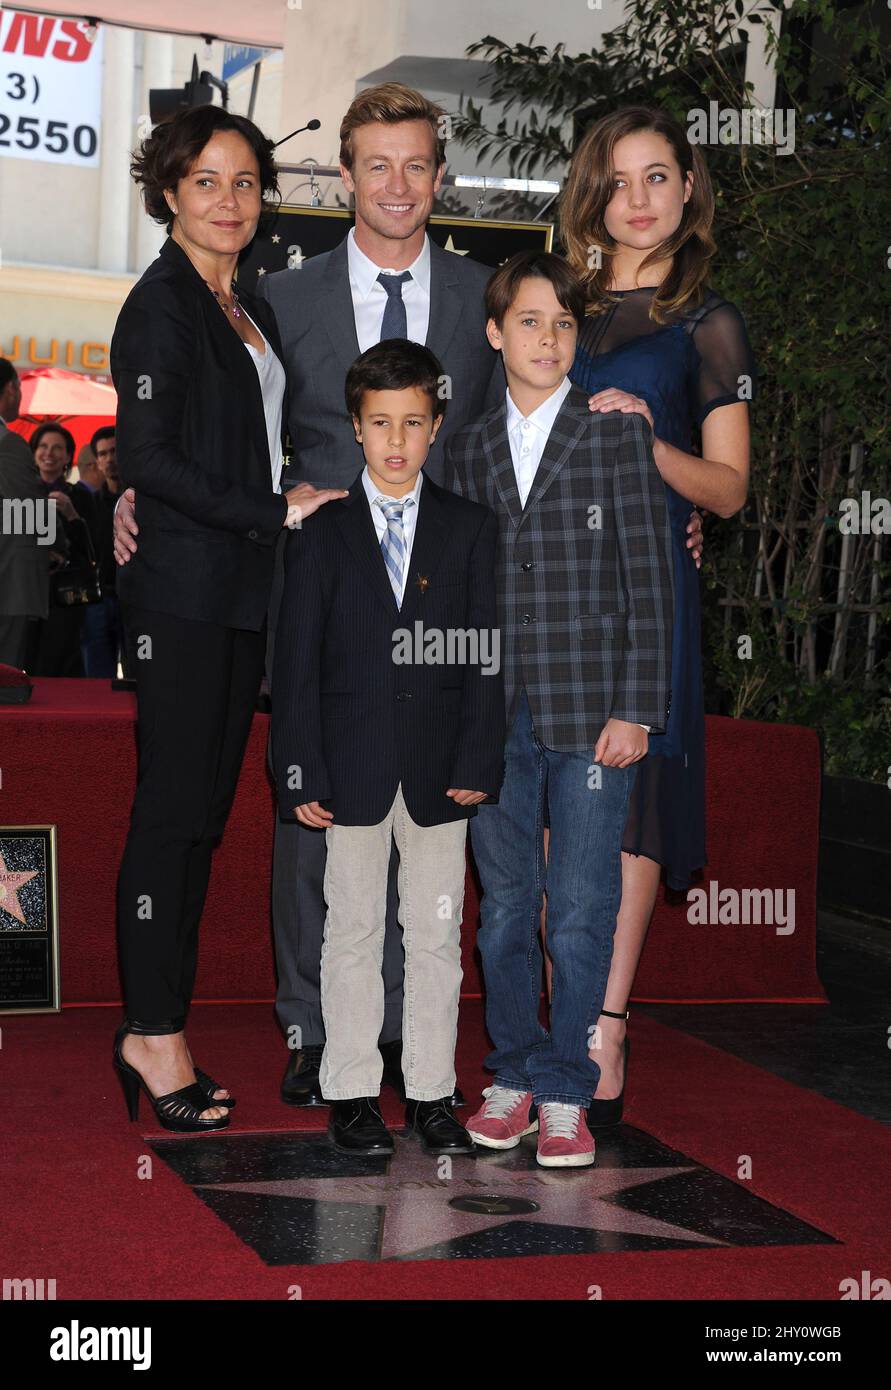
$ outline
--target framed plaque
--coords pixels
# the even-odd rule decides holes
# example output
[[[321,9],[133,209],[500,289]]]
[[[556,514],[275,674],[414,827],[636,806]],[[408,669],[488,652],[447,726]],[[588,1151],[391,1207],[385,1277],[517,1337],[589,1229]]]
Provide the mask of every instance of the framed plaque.
[[[303,260],[332,249],[344,239],[353,223],[354,215],[349,209],[317,208],[282,203],[273,224],[265,235],[256,237],[238,267],[238,281],[249,291],[255,291],[259,277],[281,270],[298,268]],[[431,240],[449,252],[470,258],[495,269],[516,252],[529,249],[552,250],[554,234],[553,224],[433,215],[428,221],[427,230]]]
[[[0,827],[0,1014],[58,1012],[60,1008],[57,853],[56,826]]]

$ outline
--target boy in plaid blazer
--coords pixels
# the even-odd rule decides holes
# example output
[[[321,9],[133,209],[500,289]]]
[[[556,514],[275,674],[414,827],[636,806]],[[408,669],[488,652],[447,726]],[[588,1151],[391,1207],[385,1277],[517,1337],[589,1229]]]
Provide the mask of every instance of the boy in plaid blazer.
[[[498,805],[481,805],[470,834],[483,889],[479,942],[487,985],[486,1025],[495,1047],[485,1063],[496,1079],[467,1128],[475,1142],[494,1149],[511,1148],[538,1129],[538,1163],[547,1167],[592,1164],[595,1147],[584,1117],[600,1071],[587,1052],[603,1004],[621,889],[620,845],[637,761],[647,753],[648,731],[663,732],[670,698],[673,592],[669,523],[664,485],[654,462],[650,426],[639,413],[590,413],[586,396],[567,379],[586,302],[583,287],[566,262],[548,253],[526,252],[513,257],[490,280],[486,294],[488,340],[502,352],[508,386],[504,403],[448,441],[448,485],[462,495],[492,507],[499,521],[496,579],[508,724],[505,780]],[[548,897],[548,947],[553,969],[549,1031],[539,1021],[542,961],[538,927],[544,892]],[[551,834],[548,863],[542,854],[545,798]]]

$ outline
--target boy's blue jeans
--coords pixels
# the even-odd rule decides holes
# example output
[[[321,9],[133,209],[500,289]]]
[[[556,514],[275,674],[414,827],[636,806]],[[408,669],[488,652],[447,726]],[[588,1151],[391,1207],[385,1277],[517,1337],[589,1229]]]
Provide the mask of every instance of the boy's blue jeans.
[[[483,891],[479,939],[486,984],[486,1023],[495,1048],[484,1063],[499,1085],[533,1093],[534,1102],[557,1101],[589,1106],[601,1069],[587,1054],[603,1003],[611,961],[615,926],[621,895],[621,843],[636,765],[623,769],[593,765],[593,756],[550,751],[536,737],[524,689],[507,741],[505,778],[498,805],[481,805],[469,826]],[[540,915],[544,891],[547,895],[547,945],[553,968],[549,1033],[539,1021],[542,966]],[[543,853],[543,809],[546,793],[550,828],[548,863]]]

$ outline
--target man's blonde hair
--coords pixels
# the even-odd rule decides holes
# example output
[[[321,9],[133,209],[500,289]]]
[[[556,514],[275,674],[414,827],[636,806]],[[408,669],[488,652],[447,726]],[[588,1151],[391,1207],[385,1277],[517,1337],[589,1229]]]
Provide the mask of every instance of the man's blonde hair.
[[[383,83],[362,91],[352,102],[342,121],[340,129],[340,160],[345,168],[352,170],[353,161],[352,134],[358,127],[375,122],[393,124],[415,120],[426,120],[429,124],[435,141],[435,164],[437,168],[445,162],[445,142],[440,123],[445,112],[418,91],[400,83]]]

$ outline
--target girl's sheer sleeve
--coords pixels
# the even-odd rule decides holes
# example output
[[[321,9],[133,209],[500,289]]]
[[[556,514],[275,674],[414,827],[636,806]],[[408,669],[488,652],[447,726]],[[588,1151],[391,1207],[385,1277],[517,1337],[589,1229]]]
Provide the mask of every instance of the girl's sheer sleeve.
[[[693,339],[698,355],[695,379],[691,384],[695,419],[699,425],[711,411],[720,406],[754,399],[757,382],[755,362],[743,317],[733,304],[722,300],[701,318],[694,330]]]

